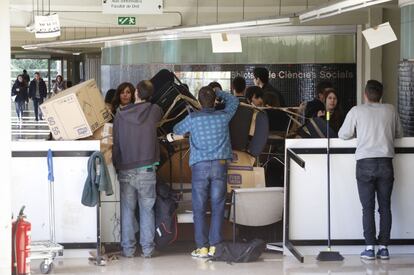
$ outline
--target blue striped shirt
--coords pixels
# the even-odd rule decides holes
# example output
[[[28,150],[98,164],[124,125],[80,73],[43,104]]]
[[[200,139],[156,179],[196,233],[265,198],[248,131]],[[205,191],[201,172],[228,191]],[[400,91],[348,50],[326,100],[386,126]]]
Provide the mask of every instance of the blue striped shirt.
[[[240,101],[234,96],[228,93],[221,91],[215,93],[224,100],[225,105],[225,109],[215,111],[214,108],[204,108],[199,112],[192,113],[174,127],[173,132],[180,135],[190,133],[190,166],[202,161],[228,159],[232,159],[232,151],[229,132],[229,123],[236,111]]]

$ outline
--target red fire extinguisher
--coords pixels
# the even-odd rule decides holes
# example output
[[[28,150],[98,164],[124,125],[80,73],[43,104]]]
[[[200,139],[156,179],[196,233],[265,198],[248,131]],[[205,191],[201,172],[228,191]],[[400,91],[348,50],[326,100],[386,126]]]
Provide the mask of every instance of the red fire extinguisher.
[[[31,224],[26,219],[26,217],[23,213],[25,206],[23,206],[20,211],[16,221],[12,222],[12,270],[14,275],[21,275],[30,274],[30,254],[31,232]]]

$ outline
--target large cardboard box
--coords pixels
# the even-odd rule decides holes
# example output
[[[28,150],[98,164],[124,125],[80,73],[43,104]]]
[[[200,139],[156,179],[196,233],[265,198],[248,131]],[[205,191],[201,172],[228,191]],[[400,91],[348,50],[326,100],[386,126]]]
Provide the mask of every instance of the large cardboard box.
[[[113,124],[111,123],[105,123],[105,124],[94,132],[92,136],[85,138],[85,140],[99,140],[100,142],[100,150],[104,157],[106,165],[107,164],[108,165],[112,164],[112,157],[113,135]]]
[[[104,125],[96,130],[95,131],[92,136],[85,138],[88,140],[100,140],[101,142],[101,144],[109,145],[113,145],[113,124],[111,123],[105,123]]]
[[[227,191],[230,192],[234,189],[240,188],[244,188],[265,187],[265,180],[264,169],[261,167],[254,167],[255,158],[247,153],[238,151],[233,151],[233,161],[228,165],[227,186]]]
[[[40,107],[55,140],[73,140],[91,136],[95,130],[102,126],[112,118],[105,105],[104,100],[96,84],[95,80],[92,79],[79,84],[68,89],[52,97],[43,103]]]

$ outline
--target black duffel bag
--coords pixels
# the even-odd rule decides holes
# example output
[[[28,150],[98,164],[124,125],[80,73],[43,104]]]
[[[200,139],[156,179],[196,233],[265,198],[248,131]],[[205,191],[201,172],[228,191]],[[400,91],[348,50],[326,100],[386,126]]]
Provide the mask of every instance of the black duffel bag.
[[[240,242],[232,243],[234,242],[223,242],[216,245],[216,250],[214,256],[210,259],[213,261],[224,261],[229,263],[234,262],[240,263],[243,262],[252,262],[257,260],[261,255],[265,249],[265,242],[260,239],[253,239],[252,241],[244,243]]]

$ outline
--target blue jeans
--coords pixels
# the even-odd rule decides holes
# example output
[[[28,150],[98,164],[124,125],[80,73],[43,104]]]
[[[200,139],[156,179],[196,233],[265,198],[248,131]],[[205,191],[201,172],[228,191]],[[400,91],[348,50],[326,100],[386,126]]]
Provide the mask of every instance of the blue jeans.
[[[35,115],[35,120],[37,121],[39,118],[39,104],[40,106],[43,102],[43,98],[34,98],[36,97],[32,98],[33,102],[34,109]],[[40,110],[40,118],[42,121],[42,114]]]
[[[227,165],[225,160],[215,160],[211,161],[204,161],[196,163],[191,167],[192,171],[192,204],[194,223],[195,239],[197,248],[212,246],[216,245],[222,241],[222,230],[224,219],[225,202],[227,183]],[[209,196],[211,200],[211,217],[210,230],[208,227],[206,220],[206,216],[207,204]]]
[[[356,171],[356,175],[359,195],[363,210],[363,228],[366,245],[373,245],[377,244],[384,245],[388,245],[390,240],[390,234],[392,221],[391,206],[391,197],[394,179],[394,174],[392,160],[391,158],[370,158],[370,159],[357,160]],[[379,207],[380,221],[380,226],[379,231],[378,242],[376,236],[375,213],[375,196],[376,194]]]
[[[123,254],[126,256],[133,256],[136,249],[136,242],[135,233],[140,231],[140,242],[142,249],[144,255],[152,255],[154,248],[155,227],[154,208],[153,210],[156,198],[156,178],[155,167],[146,169],[139,168],[120,171],[118,177],[120,183],[121,197],[121,243],[123,250]],[[139,227],[135,215],[135,210],[138,202],[139,206]]]
[[[16,112],[18,119],[21,119],[23,117],[23,113],[25,104],[25,101],[16,101],[15,104]]]

